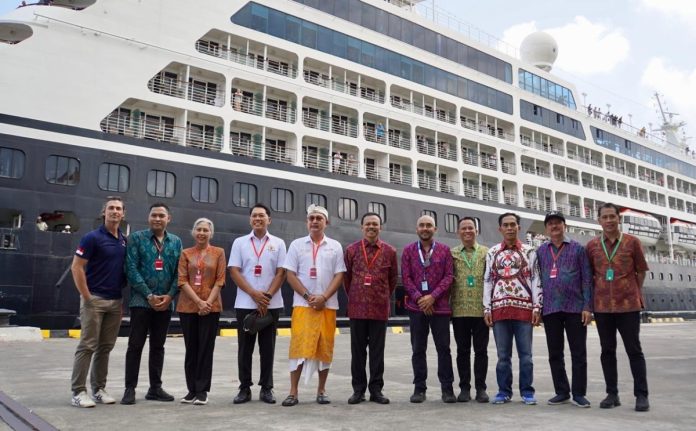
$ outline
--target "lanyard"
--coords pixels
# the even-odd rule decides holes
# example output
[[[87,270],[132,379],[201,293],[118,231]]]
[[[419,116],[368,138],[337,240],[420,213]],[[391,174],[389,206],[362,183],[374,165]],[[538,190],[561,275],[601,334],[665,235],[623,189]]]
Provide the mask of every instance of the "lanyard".
[[[257,251],[253,237],[250,238],[251,240],[252,245],[255,256],[256,254],[257,259],[257,263],[258,263],[267,243],[268,243],[270,238],[267,236],[261,248],[257,253]]]
[[[474,243],[474,252],[472,255],[471,261],[468,260],[466,253],[466,251],[464,247],[462,248],[461,255],[466,265],[469,269],[469,270],[473,270],[473,268],[476,258],[478,250],[478,245]]]
[[[162,256],[163,244],[162,242],[161,244],[157,238],[153,236],[152,238],[155,245],[155,247],[158,253],[158,258],[161,258]]]
[[[425,268],[429,265],[429,261],[434,251],[436,244],[434,241],[428,253],[424,256],[422,250],[420,241],[418,241],[418,248],[419,258],[422,266]],[[428,265],[426,265],[426,260],[428,261]]]
[[[623,233],[621,233],[619,238],[611,254],[612,255],[609,255],[604,240],[604,236],[602,236],[601,240],[601,244],[605,255],[607,259],[609,264],[611,265],[612,261],[616,254],[623,237]]]
[[[549,248],[548,248],[552,257],[553,263],[553,265],[554,269],[556,266],[556,262],[562,251],[564,247],[565,243],[562,243],[560,247],[558,249],[558,254],[555,253],[553,249],[554,248],[554,244],[549,244]]]
[[[201,250],[197,250],[197,260],[196,265],[198,270],[198,274],[202,273],[205,266],[205,260],[204,260],[207,254],[208,248],[207,246],[206,248],[201,254]]]
[[[367,267],[367,271],[369,272],[372,265],[373,265],[381,251],[381,248],[378,247],[377,251],[370,262],[368,259],[366,248],[365,245],[365,241],[361,241],[363,255],[365,260],[365,263]]]
[[[322,245],[323,237],[322,240],[320,240],[318,245],[315,246],[315,244],[313,240],[312,241],[312,249],[313,267],[317,268],[316,267],[316,259],[319,249]]]

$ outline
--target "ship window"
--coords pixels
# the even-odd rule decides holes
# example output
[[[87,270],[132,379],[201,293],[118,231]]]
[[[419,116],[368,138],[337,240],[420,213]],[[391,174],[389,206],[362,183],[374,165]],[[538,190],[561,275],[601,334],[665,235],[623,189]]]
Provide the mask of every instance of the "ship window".
[[[654,272],[651,271],[649,275],[650,275],[650,279],[653,280],[654,278]]]
[[[386,208],[385,204],[380,203],[376,202],[370,202],[367,207],[367,211],[379,214],[382,224],[386,223],[387,219]]]
[[[357,220],[357,203],[355,200],[348,198],[340,198],[338,201],[338,218],[346,220]]]
[[[305,207],[308,207],[313,204],[321,206],[325,208],[327,208],[327,199],[325,195],[321,194],[311,193],[306,193]]]
[[[0,177],[5,178],[11,178],[18,179],[23,178],[25,161],[25,153],[20,150],[14,149],[12,148],[0,147]]]
[[[273,188],[271,194],[271,206],[272,210],[279,212],[283,212],[287,213],[292,212],[293,208],[293,196],[292,191],[287,189],[277,188]]]
[[[428,216],[432,217],[435,222],[435,226],[437,226],[437,215],[435,211],[429,210],[422,210],[421,212],[421,216]]]
[[[683,274],[679,274],[679,281],[682,282],[683,280]]]
[[[664,280],[664,275],[663,273],[659,273],[659,280]]]
[[[98,175],[98,186],[102,191],[127,192],[129,188],[129,168],[126,166],[118,164],[106,163],[100,164]]]
[[[457,227],[459,222],[459,216],[455,214],[448,213],[446,217],[446,221],[445,228],[446,232],[448,232],[452,233],[457,231]]]
[[[673,281],[673,274],[671,273],[667,274],[669,275],[669,281]]]
[[[263,32],[266,32],[267,27],[268,15],[268,9],[258,4],[252,3],[251,14],[252,14],[251,25],[252,29]]]
[[[238,207],[242,207],[247,208],[256,203],[257,201],[257,190],[255,185],[244,183],[235,183],[233,189],[233,204]]]
[[[192,197],[195,202],[214,203],[218,200],[218,181],[212,178],[195,176],[192,181]]]
[[[172,198],[175,193],[175,177],[173,173],[164,171],[154,170],[149,170],[147,178],[147,192],[150,196]]]
[[[47,158],[45,168],[45,177],[46,181],[52,184],[66,185],[70,185],[70,186],[78,184],[80,173],[80,163],[77,159],[63,156],[52,155]]]
[[[692,279],[691,275],[686,276],[688,277],[688,281],[691,282],[692,280]]]

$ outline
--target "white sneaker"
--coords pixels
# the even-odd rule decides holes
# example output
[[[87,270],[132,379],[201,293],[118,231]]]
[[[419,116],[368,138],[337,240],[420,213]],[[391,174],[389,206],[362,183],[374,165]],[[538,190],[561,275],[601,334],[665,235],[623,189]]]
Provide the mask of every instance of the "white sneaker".
[[[116,400],[112,397],[103,389],[99,389],[96,393],[94,393],[92,397],[95,402],[103,404],[115,404]]]
[[[75,407],[86,408],[90,408],[95,407],[95,403],[88,395],[86,391],[82,391],[76,395],[73,395],[71,401],[71,405]]]

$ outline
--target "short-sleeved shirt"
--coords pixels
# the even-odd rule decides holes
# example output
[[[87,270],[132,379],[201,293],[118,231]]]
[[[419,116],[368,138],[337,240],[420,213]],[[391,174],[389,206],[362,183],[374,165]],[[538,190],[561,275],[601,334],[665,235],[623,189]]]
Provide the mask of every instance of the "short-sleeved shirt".
[[[286,247],[283,240],[268,233],[261,239],[256,238],[253,231],[249,234],[235,239],[232,246],[228,263],[228,267],[234,267],[239,268],[242,276],[251,287],[258,291],[268,291],[278,268],[282,268],[286,255]],[[257,304],[248,294],[238,287],[236,293],[235,308],[246,309],[257,309]],[[283,308],[283,300],[280,288],[273,296],[269,305],[269,309]],[[256,265],[261,265],[261,275],[256,277],[255,272]],[[259,258],[255,253],[260,253]]]
[[[554,246],[552,242],[548,241],[541,245],[537,251],[537,257],[540,269],[540,278],[543,289],[543,308],[542,312],[544,316],[557,312],[578,313],[585,311],[592,311],[592,273],[585,249],[581,244],[568,238],[564,238],[562,247],[559,249]],[[556,269],[556,276],[551,279],[551,273],[555,265]]]
[[[181,239],[173,234],[165,232],[164,238],[161,244],[157,243],[155,235],[151,228],[133,233],[129,236],[128,240],[125,271],[128,281],[131,287],[131,293],[129,307],[152,308],[147,300],[148,295],[162,295],[166,294],[174,299],[178,293],[178,265],[182,247]],[[154,262],[158,259],[162,259],[162,270],[156,270]],[[173,301],[170,305],[170,310],[174,309]]]
[[[344,258],[347,272],[344,277],[344,286],[348,296],[347,314],[350,319],[389,320],[391,295],[395,291],[398,275],[397,250],[392,246],[380,240],[371,245],[367,240],[363,239],[347,246]],[[366,277],[369,274],[371,280],[368,286],[365,282]],[[363,254],[363,243],[365,248]]]
[[[616,313],[640,311],[644,306],[641,288],[638,282],[637,272],[644,272],[649,269],[639,240],[634,236],[624,233],[617,251],[610,264],[605,254],[600,239],[605,238],[605,245],[610,256],[617,242],[609,243],[603,234],[588,241],[586,249],[594,275],[594,311],[600,313]],[[606,280],[606,272],[611,267],[614,273],[612,281]]]
[[[293,241],[289,247],[283,267],[295,273],[302,284],[310,293],[316,295],[323,294],[328,288],[335,275],[346,271],[342,247],[340,243],[325,236],[317,250],[316,263],[313,259],[313,243],[310,235]],[[294,291],[293,306],[309,307],[307,301],[298,293]],[[330,309],[338,309],[338,302],[337,295],[335,294],[327,299],[326,307]],[[310,272],[311,267],[316,267],[317,278],[310,278]]]
[[[194,246],[183,250],[179,261],[178,274],[178,284],[180,288],[187,282],[200,299],[207,300],[216,284],[224,287],[226,271],[226,262],[225,253],[222,248],[211,246],[210,245],[204,254]],[[199,309],[195,302],[184,292],[179,297],[176,309],[177,312],[184,313],[197,313]],[[222,304],[221,295],[219,295],[212,307],[212,312],[222,312]],[[195,278],[199,268],[199,264],[201,269],[202,281],[200,286],[195,286]]]
[[[449,246],[439,242],[433,242],[431,250],[430,262],[428,266],[424,266],[420,259],[419,248],[419,241],[406,246],[402,253],[402,281],[407,297],[405,301],[405,308],[411,311],[421,312],[420,308],[417,303],[418,299],[425,295],[431,295],[435,300],[432,313],[439,315],[451,315],[451,310],[449,302],[451,285],[453,280],[453,262]],[[424,286],[423,281],[427,281],[427,286]]]
[[[127,243],[126,238],[119,229],[117,238],[113,235],[103,226],[86,234],[80,241],[79,246],[75,252],[76,256],[87,260],[86,271],[87,286],[91,294],[107,299],[122,299],[122,290],[126,284],[126,278],[124,270]]]
[[[452,248],[451,252],[454,264],[454,280],[451,290],[451,299],[452,317],[483,317],[483,279],[485,271],[485,264],[488,247],[479,244],[475,244],[475,251],[469,250],[464,251],[464,246],[462,245]],[[463,251],[467,253],[466,257],[472,265],[470,269],[462,255]],[[468,277],[473,275],[473,286],[469,286]]]

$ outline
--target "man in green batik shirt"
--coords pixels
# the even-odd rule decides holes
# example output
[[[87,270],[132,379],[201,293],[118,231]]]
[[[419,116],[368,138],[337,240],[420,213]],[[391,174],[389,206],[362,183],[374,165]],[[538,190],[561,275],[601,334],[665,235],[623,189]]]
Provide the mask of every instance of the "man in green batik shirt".
[[[137,384],[143,347],[149,334],[150,340],[149,365],[149,380],[150,386],[145,398],[149,400],[164,401],[173,401],[174,397],[162,389],[161,377],[164,359],[164,345],[173,309],[173,300],[178,292],[178,265],[182,247],[182,243],[179,237],[166,231],[167,226],[171,219],[170,211],[167,205],[162,203],[155,203],[150,208],[148,219],[149,229],[132,233],[128,239],[126,256],[125,271],[131,290],[130,303],[130,333],[126,355],[125,390],[121,403],[126,405],[135,404],[135,388]]]
[[[458,402],[467,402],[471,400],[471,363],[470,359],[472,340],[475,354],[474,365],[474,371],[476,395],[475,400],[481,403],[489,402],[489,397],[486,392],[486,377],[488,365],[487,347],[489,339],[489,327],[485,324],[483,316],[483,279],[485,271],[485,259],[489,248],[477,243],[477,224],[475,219],[471,217],[464,217],[459,221],[458,232],[462,245],[452,248],[451,251],[454,263],[454,279],[451,289],[452,322],[457,349],[457,355],[456,359],[459,378],[459,384],[461,391],[457,398]]]

